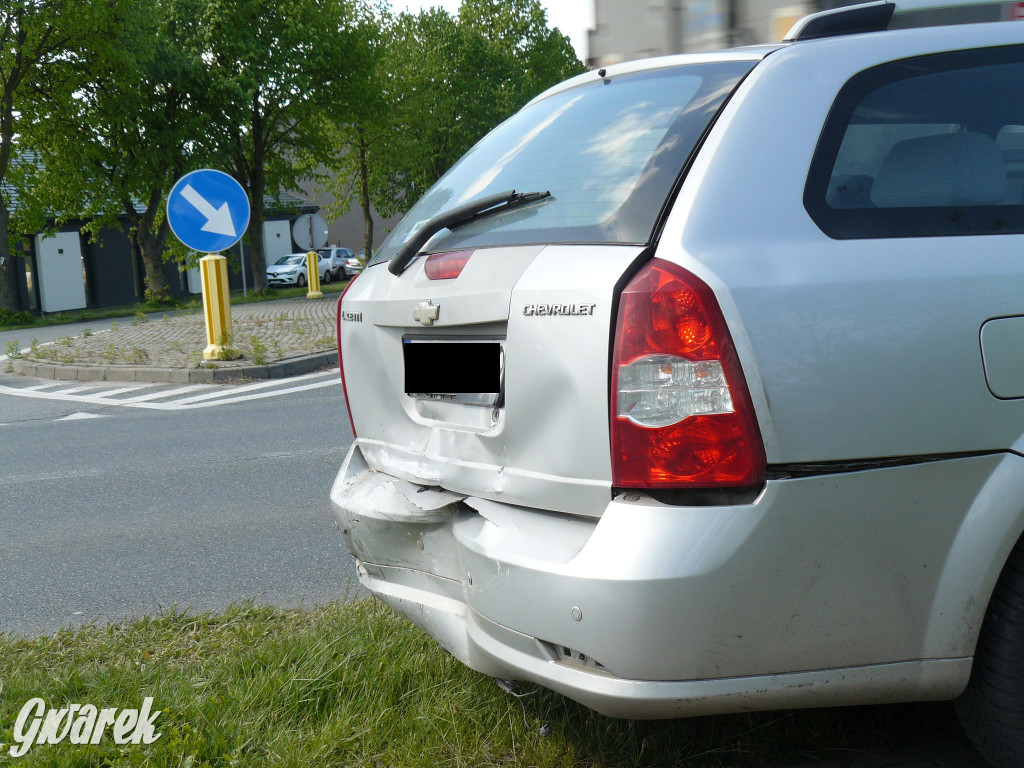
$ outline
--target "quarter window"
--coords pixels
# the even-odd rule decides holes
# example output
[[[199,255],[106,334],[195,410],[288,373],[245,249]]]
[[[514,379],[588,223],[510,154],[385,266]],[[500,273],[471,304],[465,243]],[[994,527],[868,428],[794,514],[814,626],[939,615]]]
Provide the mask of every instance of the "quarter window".
[[[813,159],[804,197],[805,208],[826,235],[838,239],[1024,233],[1024,98],[1024,45],[914,58],[888,64],[858,74],[840,92],[828,118]]]

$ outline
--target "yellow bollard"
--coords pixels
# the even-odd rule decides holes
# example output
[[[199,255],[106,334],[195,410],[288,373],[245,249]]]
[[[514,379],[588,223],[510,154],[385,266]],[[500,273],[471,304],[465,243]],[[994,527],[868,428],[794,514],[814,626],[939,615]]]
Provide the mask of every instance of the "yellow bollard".
[[[307,273],[309,290],[306,299],[319,299],[324,297],[321,291],[318,263],[318,254],[314,251],[307,252]]]
[[[230,348],[232,333],[229,290],[226,258],[218,254],[211,254],[200,259],[200,267],[202,282],[203,305],[205,318],[208,344],[203,355],[205,360],[228,360],[240,357],[240,352]]]

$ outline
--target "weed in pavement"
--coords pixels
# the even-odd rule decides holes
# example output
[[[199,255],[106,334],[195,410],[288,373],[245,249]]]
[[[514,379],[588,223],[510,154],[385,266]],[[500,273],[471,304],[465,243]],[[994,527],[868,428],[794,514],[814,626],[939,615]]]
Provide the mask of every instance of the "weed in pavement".
[[[256,365],[266,365],[267,361],[267,353],[268,349],[266,344],[260,339],[258,335],[253,335],[249,337],[250,356],[251,361]]]

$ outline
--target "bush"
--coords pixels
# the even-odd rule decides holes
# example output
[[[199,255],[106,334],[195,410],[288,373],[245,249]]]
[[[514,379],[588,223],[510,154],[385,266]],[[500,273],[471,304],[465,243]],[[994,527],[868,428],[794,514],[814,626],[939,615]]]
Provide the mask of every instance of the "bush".
[[[0,307],[0,326],[13,325],[13,326],[22,325],[27,325],[33,321],[33,317],[29,312],[21,310],[18,311]]]

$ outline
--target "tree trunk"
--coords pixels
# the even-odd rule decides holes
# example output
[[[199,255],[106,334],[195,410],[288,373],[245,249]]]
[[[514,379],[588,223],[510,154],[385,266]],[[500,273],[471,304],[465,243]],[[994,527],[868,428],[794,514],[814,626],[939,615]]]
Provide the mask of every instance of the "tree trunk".
[[[367,262],[372,258],[373,250],[374,225],[372,216],[369,189],[367,155],[367,150],[364,131],[359,126],[357,130],[359,158],[360,198],[360,205],[362,209],[365,227],[364,244],[365,258]]]
[[[259,109],[258,102],[254,102],[253,111],[252,139],[253,143],[253,162],[250,176],[251,210],[249,230],[251,247],[249,253],[252,265],[254,291],[258,293],[265,292],[268,288],[266,276],[266,260],[264,252],[264,233],[263,229],[264,209],[265,175],[264,162],[265,156],[263,143],[266,139],[263,119]]]
[[[154,235],[152,225],[159,205],[162,199],[162,191],[156,190],[151,192],[147,210],[140,216],[130,200],[123,201],[123,206],[131,224],[135,231],[136,241],[140,251],[144,267],[146,291],[144,299],[167,302],[171,299],[163,270],[163,253],[166,234],[161,238],[159,232]],[[162,224],[160,230],[164,229]]]
[[[15,300],[15,292],[13,262],[10,251],[9,230],[9,213],[2,195],[0,193],[0,308],[16,311]]]
[[[250,244],[249,255],[252,264],[253,282],[253,290],[258,293],[265,292],[268,288],[266,277],[266,261],[264,253],[263,223],[264,213],[264,189],[265,183],[261,157],[254,166],[252,175],[251,210],[249,229],[249,240]]]
[[[13,261],[10,250],[9,227],[10,215],[2,192],[0,192],[0,308],[15,310],[15,291]],[[13,115],[13,80],[20,75],[16,72],[10,74],[0,113],[0,181],[4,180],[10,164],[14,132]]]

